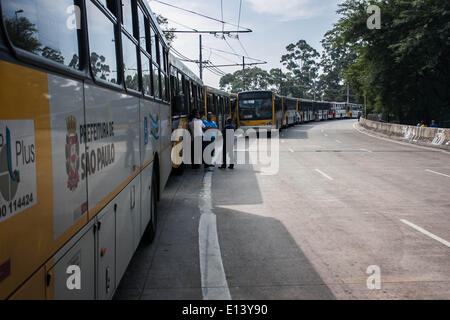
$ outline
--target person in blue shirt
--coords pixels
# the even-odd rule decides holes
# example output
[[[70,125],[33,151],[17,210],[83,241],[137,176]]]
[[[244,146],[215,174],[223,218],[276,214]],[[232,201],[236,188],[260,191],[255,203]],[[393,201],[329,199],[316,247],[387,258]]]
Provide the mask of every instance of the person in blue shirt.
[[[215,142],[215,139],[216,135],[215,130],[218,130],[218,127],[215,121],[213,121],[213,115],[210,111],[207,115],[207,120],[203,120],[204,126],[205,136],[204,140],[203,149],[204,150],[211,144]],[[212,167],[214,166],[211,164],[205,164],[205,168]],[[213,155],[214,157],[214,153],[213,151]]]
[[[439,127],[435,122],[435,120],[432,120],[432,123],[430,125],[431,128],[439,128]]]
[[[223,130],[222,132],[223,138],[223,165],[219,168],[222,169],[226,169],[227,167],[227,156],[228,156],[230,160],[229,164],[229,169],[233,170],[234,168],[234,132],[236,129],[234,125],[232,123],[232,119],[230,118],[228,119],[227,120],[226,125]],[[227,148],[227,134],[232,134],[233,137],[232,141],[232,145]]]

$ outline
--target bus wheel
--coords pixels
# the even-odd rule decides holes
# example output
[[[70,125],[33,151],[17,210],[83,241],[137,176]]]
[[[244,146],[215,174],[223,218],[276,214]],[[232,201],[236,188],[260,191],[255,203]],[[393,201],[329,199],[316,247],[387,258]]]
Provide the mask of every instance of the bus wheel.
[[[150,217],[151,219],[149,224],[147,228],[145,238],[147,243],[149,244],[153,243],[154,240],[156,235],[158,219],[157,198],[157,190],[156,175],[154,172],[152,176],[151,196]]]
[[[173,175],[178,176],[182,176],[184,173],[184,164],[181,165],[177,168],[173,168],[172,171]]]

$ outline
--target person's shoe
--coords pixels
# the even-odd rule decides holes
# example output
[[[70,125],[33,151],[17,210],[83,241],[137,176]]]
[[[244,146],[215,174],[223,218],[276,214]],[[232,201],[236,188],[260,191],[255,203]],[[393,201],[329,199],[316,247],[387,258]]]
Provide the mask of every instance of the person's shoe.
[[[226,169],[227,168],[226,165],[223,165],[218,168],[220,169]]]
[[[234,170],[234,165],[230,165],[229,168],[229,169]]]

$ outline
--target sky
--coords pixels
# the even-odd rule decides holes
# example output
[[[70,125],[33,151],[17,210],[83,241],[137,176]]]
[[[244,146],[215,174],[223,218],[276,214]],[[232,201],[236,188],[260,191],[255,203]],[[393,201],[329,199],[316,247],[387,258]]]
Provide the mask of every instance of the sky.
[[[216,65],[242,63],[242,57],[218,51],[219,50],[268,62],[267,64],[257,66],[263,69],[281,68],[281,56],[286,53],[286,46],[302,39],[306,41],[321,54],[322,50],[321,41],[323,36],[339,19],[336,11],[341,0],[243,0],[242,5],[240,23],[239,22],[239,12],[240,0],[160,0],[166,3],[203,14],[232,24],[251,29],[254,32],[240,34],[240,42],[236,39],[226,36],[226,41],[217,36],[207,34],[203,35],[203,60],[209,60]],[[190,30],[189,28],[200,30],[227,30],[237,30],[237,26],[229,25],[222,26],[221,23],[209,20],[160,3],[155,0],[148,0],[151,9],[157,14],[161,14],[169,19],[169,26],[181,30]],[[190,59],[199,60],[199,34],[178,34],[173,45],[175,49]],[[203,78],[206,85],[219,88],[220,77],[205,69]],[[219,68],[226,73],[232,73],[243,68],[239,67],[227,67]],[[196,63],[185,63],[190,69],[198,75],[200,70]],[[246,59],[246,62],[256,62],[256,60]],[[223,2],[223,20],[222,17],[222,6]]]

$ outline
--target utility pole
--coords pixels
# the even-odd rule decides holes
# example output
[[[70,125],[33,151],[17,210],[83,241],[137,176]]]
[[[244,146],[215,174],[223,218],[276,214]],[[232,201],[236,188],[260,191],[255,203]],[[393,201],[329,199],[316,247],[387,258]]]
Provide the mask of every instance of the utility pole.
[[[347,105],[350,101],[349,96],[349,85],[347,82]]]
[[[313,82],[314,86],[314,101],[316,101],[316,83],[314,78]]]
[[[245,56],[243,56],[243,65],[242,63],[243,67],[243,88],[245,92],[246,90],[246,86],[245,71]]]
[[[200,79],[203,80],[203,65],[202,48],[202,36],[200,33],[199,38],[199,71]]]
[[[366,95],[364,95],[364,109],[365,119],[367,119],[367,102]]]

